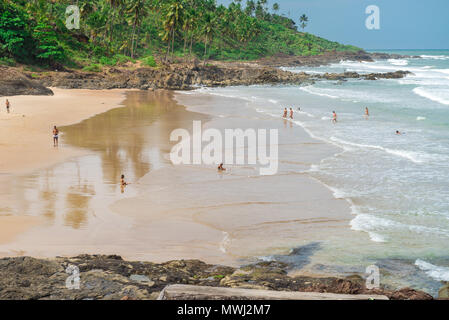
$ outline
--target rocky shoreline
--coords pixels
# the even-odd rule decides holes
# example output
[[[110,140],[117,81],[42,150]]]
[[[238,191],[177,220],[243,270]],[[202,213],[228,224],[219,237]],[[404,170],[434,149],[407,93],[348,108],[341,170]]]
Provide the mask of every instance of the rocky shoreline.
[[[348,294],[371,294],[384,295],[393,300],[430,300],[434,298],[427,293],[407,288],[395,291],[388,288],[369,290],[365,288],[365,280],[357,274],[344,278],[328,277],[288,276],[289,265],[281,262],[262,262],[237,268],[217,265],[210,265],[197,260],[177,260],[164,263],[138,262],[125,261],[120,256],[88,255],[81,255],[73,258],[37,259],[29,257],[6,258],[0,259],[0,299],[5,300],[26,299],[41,300],[147,300],[156,299],[165,286],[173,284],[184,284],[204,286],[272,290],[279,291],[335,293]],[[74,270],[73,265],[79,269],[79,289],[69,289],[66,285],[67,280]],[[73,271],[65,272],[71,266]]]
[[[55,87],[67,89],[137,89],[146,90],[150,89],[189,90],[199,86],[206,86],[210,87],[267,84],[294,84],[298,85],[311,83],[325,79],[344,81],[348,79],[375,80],[383,78],[388,79],[404,78],[410,72],[400,71],[385,73],[376,73],[363,75],[353,72],[347,72],[339,74],[328,74],[320,75],[303,73],[297,73],[281,70],[278,66],[311,66],[327,64],[343,60],[364,61],[372,61],[376,59],[399,58],[404,56],[383,54],[372,54],[361,52],[356,54],[344,53],[330,53],[318,56],[307,57],[278,56],[251,62],[210,62],[206,65],[197,61],[191,63],[175,62],[168,64],[161,63],[158,68],[153,68],[137,66],[129,67],[111,67],[105,68],[100,72],[88,72],[72,70],[33,72],[21,70],[20,68],[0,67],[0,72],[7,75],[0,82],[0,96],[23,95],[45,95],[52,94],[48,87]]]

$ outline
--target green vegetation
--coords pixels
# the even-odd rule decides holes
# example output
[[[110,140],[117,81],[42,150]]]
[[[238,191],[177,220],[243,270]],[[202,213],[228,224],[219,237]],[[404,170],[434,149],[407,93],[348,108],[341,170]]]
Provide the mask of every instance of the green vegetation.
[[[98,64],[90,64],[92,65],[85,66],[83,69],[84,71],[93,72],[101,72],[102,70],[102,66]]]
[[[142,61],[143,62],[145,66],[152,67],[157,67],[157,64],[155,58],[153,56],[150,56],[143,58]]]
[[[281,53],[292,55],[315,55],[328,51],[359,51],[356,47],[343,45],[320,38],[308,33],[299,32],[294,21],[278,14],[280,7],[278,3],[273,4],[271,12],[268,8],[267,0],[248,0],[244,6],[241,0],[236,0],[228,6],[217,6],[214,0],[28,0],[0,0],[0,64],[12,64],[16,61],[22,63],[50,67],[67,66],[97,72],[101,71],[103,66],[113,66],[141,60],[143,65],[157,67],[158,61],[170,60],[174,57],[188,59],[195,57],[202,59],[231,60],[249,60]],[[80,29],[68,30],[65,24],[66,18],[66,7],[75,3],[80,7]],[[299,21],[304,29],[308,21],[308,17],[304,16]]]

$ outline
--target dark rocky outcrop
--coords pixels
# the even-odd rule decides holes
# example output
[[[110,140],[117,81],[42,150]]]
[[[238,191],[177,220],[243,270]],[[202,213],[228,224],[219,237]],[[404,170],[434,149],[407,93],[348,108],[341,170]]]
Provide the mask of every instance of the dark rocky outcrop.
[[[359,74],[356,72],[334,73],[326,73],[323,75],[319,75],[315,77],[318,79],[335,80],[358,79],[368,80],[389,79],[399,79],[403,78],[412,73],[408,71],[403,71],[399,70],[399,71],[384,73]]]
[[[47,88],[37,81],[32,80],[16,70],[12,68],[0,67],[0,73],[2,76],[0,79],[0,96],[27,95],[53,95],[53,92]]]
[[[355,72],[347,72],[339,74],[312,75],[303,72],[299,73],[293,73],[276,68],[255,66],[225,66],[221,65],[199,66],[180,64],[157,69],[147,68],[141,68],[134,70],[112,68],[100,73],[68,72],[58,72],[48,73],[40,79],[45,86],[73,89],[111,89],[116,88],[139,89],[158,89],[189,90],[201,85],[210,87],[266,84],[270,85],[281,84],[308,84],[321,79],[333,80],[360,79],[367,80],[404,78],[410,72],[400,71],[385,73],[365,74],[361,75]]]
[[[393,291],[385,289],[369,290],[365,289],[364,280],[359,276],[353,276],[344,278],[328,277],[319,278],[304,276],[291,276],[287,274],[288,264],[280,262],[264,262],[243,267],[239,269],[224,266],[212,265],[196,260],[186,260],[172,261],[158,264],[149,262],[134,262],[126,261],[118,256],[81,255],[73,258],[37,259],[28,257],[8,258],[0,259],[0,299],[71,299],[75,300],[90,299],[156,299],[163,288],[170,284],[183,284],[207,286],[258,289],[283,291],[319,292],[353,294],[376,294],[385,295],[392,299],[433,299],[429,294],[408,288],[397,291]],[[80,289],[70,290],[65,286],[68,275],[65,271],[69,265],[78,266],[80,273]]]
[[[310,67],[326,65],[343,61],[373,62],[374,60],[397,59],[410,58],[410,56],[396,54],[378,53],[370,53],[363,51],[357,52],[327,52],[319,55],[311,56],[293,56],[284,54],[280,54],[270,57],[262,58],[256,62],[260,65],[274,67],[295,67],[308,66]],[[419,58],[421,57],[414,56],[411,58]]]
[[[231,66],[227,67],[215,66],[199,66],[183,64],[178,65],[164,66],[158,69],[148,68],[139,68],[135,70],[112,68],[100,73],[70,72],[53,72],[42,76],[40,80],[44,85],[65,88],[103,89],[122,88],[155,89],[170,89],[181,90],[190,89],[195,86],[208,86],[212,87],[219,86],[265,84],[277,84],[281,83],[298,84],[310,81],[308,75],[304,74],[297,74],[273,68],[260,67],[256,68]]]
[[[11,95],[30,94],[35,95],[52,94],[51,90],[43,86],[71,89],[160,89],[187,90],[200,86],[207,86],[211,87],[240,85],[275,84],[308,84],[322,79],[343,81],[349,79],[375,80],[380,79],[395,79],[405,77],[409,72],[400,71],[385,73],[366,74],[362,75],[355,72],[348,72],[337,74],[311,75],[303,72],[295,73],[282,70],[278,66],[316,66],[344,60],[371,61],[375,58],[395,58],[403,56],[383,54],[371,54],[362,51],[355,53],[331,52],[316,56],[303,57],[280,55],[251,62],[210,62],[207,66],[197,60],[190,63],[177,62],[167,63],[160,62],[159,68],[131,67],[106,67],[100,72],[89,72],[61,69],[57,71],[37,72],[31,73],[15,68],[1,68],[5,77],[0,82],[0,95]]]

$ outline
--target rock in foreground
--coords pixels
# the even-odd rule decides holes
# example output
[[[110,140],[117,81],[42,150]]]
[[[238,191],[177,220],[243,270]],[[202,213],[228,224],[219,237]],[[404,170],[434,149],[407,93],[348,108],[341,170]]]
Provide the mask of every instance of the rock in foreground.
[[[320,278],[301,276],[290,277],[287,273],[288,265],[280,262],[263,262],[238,269],[224,266],[212,265],[196,260],[188,260],[172,261],[159,264],[148,262],[128,262],[117,256],[81,255],[73,258],[39,259],[27,257],[8,258],[0,259],[0,299],[46,299],[93,300],[102,299],[107,300],[156,299],[164,287],[171,284],[184,284],[205,286],[303,292],[320,292],[350,294],[373,294],[384,295],[392,299],[433,299],[429,294],[408,288],[398,291],[390,291],[385,289],[371,290],[366,289],[362,278],[358,277],[344,278],[336,278],[332,277]],[[73,265],[79,269],[79,289],[69,289],[71,284],[70,277],[74,278]],[[71,266],[70,274],[65,272]],[[69,288],[65,285],[68,280]]]

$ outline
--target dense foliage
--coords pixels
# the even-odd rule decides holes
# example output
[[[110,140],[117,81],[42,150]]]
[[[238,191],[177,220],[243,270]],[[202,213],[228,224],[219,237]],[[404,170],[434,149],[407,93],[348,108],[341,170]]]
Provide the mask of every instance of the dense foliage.
[[[248,0],[244,6],[241,0],[236,0],[227,7],[216,4],[214,0],[0,0],[0,63],[14,60],[25,63],[53,66],[64,65],[97,69],[104,65],[114,65],[138,58],[147,66],[157,66],[153,56],[168,59],[173,56],[223,60],[254,59],[279,53],[301,55],[314,55],[327,51],[354,51],[359,49],[323,39],[304,32],[299,32],[293,20],[277,14],[280,5],[274,4],[271,14],[267,8],[267,0]],[[80,8],[80,29],[66,29],[66,8],[73,3]],[[307,17],[297,17],[303,29],[308,21]]]

